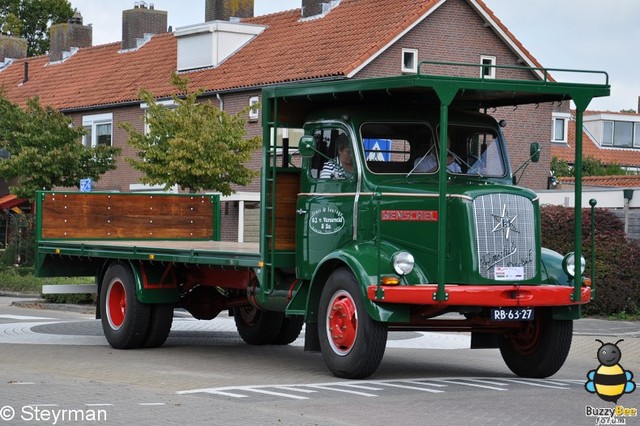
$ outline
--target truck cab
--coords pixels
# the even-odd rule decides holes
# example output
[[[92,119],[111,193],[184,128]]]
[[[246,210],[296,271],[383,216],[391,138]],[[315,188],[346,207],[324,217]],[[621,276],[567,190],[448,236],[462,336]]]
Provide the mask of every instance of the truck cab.
[[[580,306],[591,299],[591,280],[582,276],[579,232],[575,234],[576,252],[560,254],[541,247],[540,206],[536,192],[516,185],[501,127],[509,124],[486,113],[493,108],[573,99],[577,103],[579,120],[591,97],[607,95],[609,86],[551,82],[545,70],[545,81],[519,81],[421,75],[317,84],[281,86],[263,91],[264,162],[263,195],[278,217],[278,175],[290,175],[292,168],[299,177],[299,190],[295,198],[295,242],[291,253],[296,277],[284,312],[306,316],[305,349],[321,351],[330,370],[339,377],[360,378],[372,374],[382,358],[388,331],[471,331],[473,348],[498,348],[510,370],[523,377],[549,377],[563,365],[570,347],[573,320],[580,318]],[[304,129],[297,147],[279,146],[273,137],[280,127]],[[537,161],[540,145],[531,142],[529,161]],[[581,161],[581,135],[576,135],[577,161]],[[256,303],[269,299],[257,294]],[[262,247],[270,247],[267,236]]]

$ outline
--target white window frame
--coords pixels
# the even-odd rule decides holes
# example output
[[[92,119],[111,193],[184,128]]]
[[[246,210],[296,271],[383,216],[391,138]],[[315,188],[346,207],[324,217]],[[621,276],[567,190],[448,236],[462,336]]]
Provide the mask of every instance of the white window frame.
[[[144,110],[144,130],[143,128],[144,135],[148,135],[150,132],[150,126],[147,119],[147,112],[149,108],[149,104],[145,103],[140,104],[140,108]],[[159,105],[166,107],[164,108],[174,109],[178,107],[178,105],[174,99],[166,100],[157,101],[156,104]]]
[[[402,48],[401,65],[401,72],[406,73],[418,73],[418,49],[408,48]],[[409,64],[407,67],[407,61],[405,61],[405,55],[411,55],[412,59]]]
[[[571,116],[570,113],[566,113],[554,112],[552,115],[552,123],[551,142],[556,143],[568,143],[568,127],[569,121]],[[562,139],[556,139],[555,129],[556,121],[563,121],[563,134]]]
[[[83,138],[83,145],[87,147],[91,147],[93,148],[97,146],[97,126],[107,124],[111,125],[111,135],[110,146],[114,146],[114,138],[113,113],[105,113],[103,114],[99,114],[84,116],[82,118],[82,124],[83,128],[90,127],[91,129],[91,140],[88,142],[86,134]]]
[[[253,108],[253,106],[258,104],[259,102],[259,97],[257,96],[251,96],[249,100],[249,106],[252,107],[249,111],[249,120],[255,121],[259,119],[259,108]]]
[[[496,70],[495,66],[497,63],[497,57],[490,55],[481,55],[480,60],[481,67],[480,68],[480,77],[487,79],[496,79]],[[485,73],[485,70],[488,70],[488,73]]]

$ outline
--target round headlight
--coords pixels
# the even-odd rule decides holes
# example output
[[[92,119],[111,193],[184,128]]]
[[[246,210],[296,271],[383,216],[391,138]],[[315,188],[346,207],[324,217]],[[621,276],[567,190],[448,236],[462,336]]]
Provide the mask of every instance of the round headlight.
[[[573,252],[566,255],[563,260],[563,268],[566,273],[571,277],[575,277],[575,270],[576,264],[575,259],[575,255]],[[584,273],[586,265],[585,258],[581,256],[581,262],[580,266],[581,270],[581,273]]]
[[[407,252],[397,252],[393,257],[393,268],[397,274],[403,276],[409,274],[413,270],[415,263],[413,255]]]

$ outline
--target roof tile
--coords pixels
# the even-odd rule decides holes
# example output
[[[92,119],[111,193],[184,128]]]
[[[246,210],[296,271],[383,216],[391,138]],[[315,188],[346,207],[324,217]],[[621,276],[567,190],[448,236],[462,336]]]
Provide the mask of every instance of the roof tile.
[[[266,25],[267,29],[216,68],[204,69],[187,73],[192,85],[210,92],[223,91],[303,80],[346,77],[414,23],[441,5],[441,0],[394,0],[391,8],[388,0],[344,0],[322,18],[302,20],[298,9],[247,19],[243,22]],[[38,95],[43,103],[62,110],[70,110],[132,102],[139,99],[139,89],[145,88],[159,97],[170,96],[174,90],[170,83],[170,73],[176,69],[177,42],[172,33],[152,36],[151,40],[136,50],[120,52],[120,43],[84,48],[62,63],[50,64],[46,56],[18,60],[0,72],[0,86],[11,100],[22,102]],[[519,48],[530,55],[481,0],[475,0],[477,4],[488,13]],[[29,81],[23,84],[23,62],[29,62]],[[539,65],[535,58],[529,57],[535,65]]]

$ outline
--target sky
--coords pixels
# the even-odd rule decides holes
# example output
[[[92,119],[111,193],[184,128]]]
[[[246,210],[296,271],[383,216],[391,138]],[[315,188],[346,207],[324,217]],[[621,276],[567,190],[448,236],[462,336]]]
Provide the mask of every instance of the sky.
[[[598,0],[484,0],[487,5],[539,62],[546,68],[581,69],[607,71],[612,88],[610,97],[594,99],[588,109],[619,111],[623,109],[638,109],[640,92],[640,2],[636,0],[624,0],[606,1]],[[93,24],[93,44],[98,45],[121,40],[121,27],[122,11],[133,8],[135,0],[70,0],[71,5],[80,11],[86,24]],[[154,0],[146,3],[153,3],[156,9],[168,11],[168,24],[174,28],[204,22],[204,0]],[[301,7],[301,0],[255,0],[255,16]],[[605,78],[593,75],[586,80],[575,74],[553,72],[557,80],[603,83]],[[389,0],[390,7],[394,0]]]

